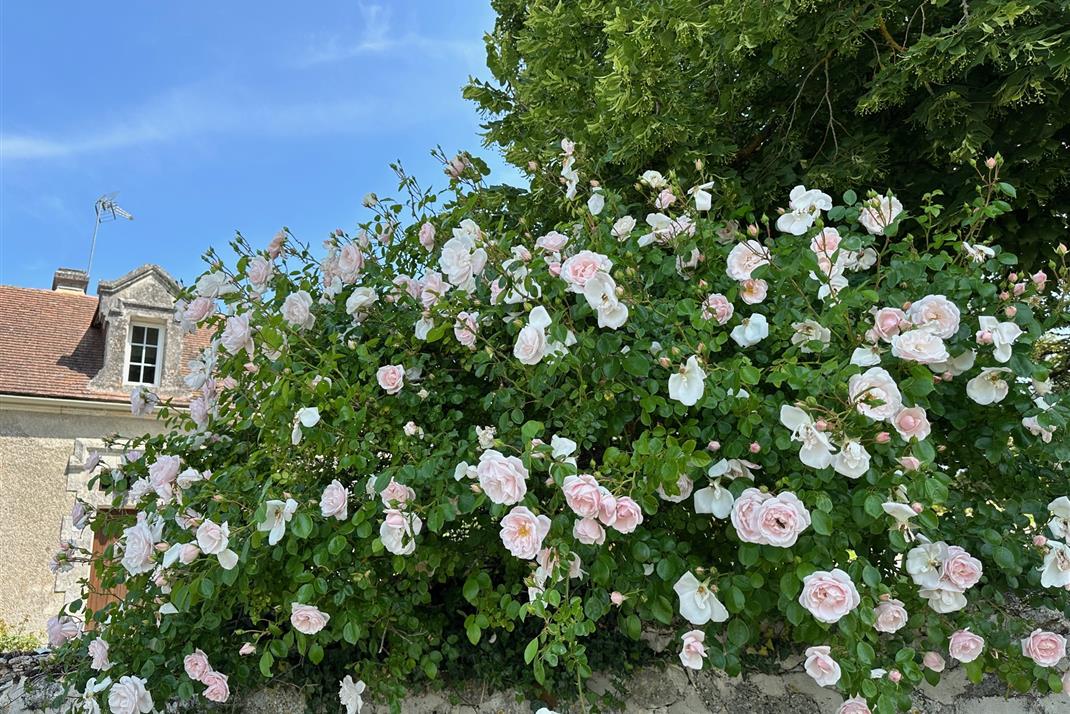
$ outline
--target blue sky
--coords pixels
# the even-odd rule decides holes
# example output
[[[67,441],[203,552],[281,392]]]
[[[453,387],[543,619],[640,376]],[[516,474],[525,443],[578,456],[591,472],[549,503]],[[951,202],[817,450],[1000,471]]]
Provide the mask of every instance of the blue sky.
[[[258,246],[284,225],[315,246],[335,227],[350,229],[366,215],[359,202],[368,190],[391,196],[397,184],[387,164],[396,158],[424,181],[442,185],[444,178],[428,152],[439,143],[449,152],[466,148],[486,158],[495,170],[491,179],[516,183],[520,178],[491,150],[481,149],[476,109],[459,95],[468,75],[487,77],[482,35],[493,27],[493,14],[487,1],[281,2],[120,3],[109,1],[90,3],[3,3],[0,7],[0,283],[48,288],[55,267],[86,267],[93,224],[93,203],[100,194],[119,190],[118,203],[135,215],[135,221],[103,224],[94,261],[92,285],[152,261],[186,282],[201,272],[200,254],[210,245],[224,247],[237,229]]]

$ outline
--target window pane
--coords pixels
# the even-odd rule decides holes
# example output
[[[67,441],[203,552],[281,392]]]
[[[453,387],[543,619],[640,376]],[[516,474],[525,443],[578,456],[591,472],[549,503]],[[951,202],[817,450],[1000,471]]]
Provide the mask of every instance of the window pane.
[[[149,383],[155,383],[155,366],[146,365],[142,369],[142,382]]]
[[[145,336],[145,328],[141,326],[137,326],[135,325],[132,330],[132,342],[139,343],[143,343]]]
[[[159,328],[145,328],[145,340],[146,344],[155,345],[159,344]]]
[[[145,361],[143,358],[145,348],[140,344],[131,344],[130,355],[130,360],[131,364],[138,363]]]
[[[144,357],[142,361],[143,363],[155,365],[157,361],[157,348],[153,346],[149,346],[144,348]]]
[[[127,381],[134,383],[136,382],[140,382],[140,365],[131,364],[129,367]]]

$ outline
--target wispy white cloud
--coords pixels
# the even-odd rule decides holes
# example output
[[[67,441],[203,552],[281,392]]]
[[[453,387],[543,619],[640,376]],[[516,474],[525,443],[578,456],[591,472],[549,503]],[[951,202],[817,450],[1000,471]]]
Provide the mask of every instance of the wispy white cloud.
[[[360,3],[358,7],[361,19],[361,28],[355,37],[343,36],[337,33],[319,36],[312,39],[306,49],[296,55],[292,61],[297,67],[306,67],[349,60],[357,57],[399,52],[432,57],[458,56],[471,65],[481,66],[486,54],[482,42],[447,39],[427,36],[410,30],[399,33],[395,33],[390,8],[383,5],[370,3]]]
[[[121,116],[88,129],[82,129],[59,135],[11,132],[0,133],[0,158],[11,161],[61,158],[207,135],[239,132],[246,135],[273,135],[294,136],[361,131],[382,124],[385,108],[374,98],[335,99],[286,102],[262,97],[234,87],[197,85],[168,91],[126,112]]]

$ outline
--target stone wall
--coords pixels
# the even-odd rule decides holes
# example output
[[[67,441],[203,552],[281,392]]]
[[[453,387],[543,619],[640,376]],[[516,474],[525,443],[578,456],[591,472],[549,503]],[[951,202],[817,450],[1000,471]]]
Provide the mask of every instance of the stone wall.
[[[808,676],[800,672],[781,675],[751,675],[745,678],[730,678],[717,671],[690,672],[676,665],[640,670],[630,678],[622,714],[833,714],[843,700],[833,690],[818,688]],[[916,693],[914,711],[920,714],[1070,714],[1070,697],[1063,695],[1006,697],[1005,687],[993,678],[975,686],[966,681],[963,669],[947,671],[939,688],[925,687]],[[450,693],[415,696],[406,701],[401,708],[402,714],[530,714],[545,704],[521,700],[512,692],[489,693],[474,686]],[[261,691],[236,700],[226,709],[244,714],[297,714],[307,709],[300,689],[288,687]],[[54,714],[42,705],[49,699],[47,685],[39,685],[28,695],[24,694],[20,684],[0,684],[0,712],[7,714]],[[390,708],[367,701],[362,714],[384,714]],[[604,691],[611,685],[596,677],[591,684],[599,691]],[[195,711],[210,710],[201,703]],[[0,673],[4,665],[0,654]],[[326,711],[336,712],[337,708],[333,706]]]
[[[92,503],[99,502],[99,494],[89,491],[83,465],[91,449],[103,449],[103,438],[114,433],[131,436],[158,431],[161,425],[153,419],[131,417],[125,406],[99,407],[95,411],[70,407],[65,411],[37,411],[14,407],[0,399],[0,544],[0,618],[18,631],[42,634],[46,620],[77,595],[79,579],[88,573],[86,566],[58,576],[50,572],[49,564],[62,536],[70,538],[91,549],[92,535],[88,528],[80,534],[71,527],[69,515],[76,496]],[[115,461],[117,453],[105,458]]]

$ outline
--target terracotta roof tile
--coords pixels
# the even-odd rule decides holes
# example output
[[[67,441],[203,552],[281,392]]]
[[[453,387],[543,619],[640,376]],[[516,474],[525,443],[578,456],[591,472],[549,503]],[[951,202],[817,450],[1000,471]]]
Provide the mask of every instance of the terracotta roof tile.
[[[99,303],[97,297],[72,293],[0,285],[0,394],[9,394],[119,402],[129,401],[129,393],[104,393],[87,389],[89,382],[103,367],[105,343],[102,329],[92,323]],[[211,333],[205,329],[184,338],[182,368],[209,343]]]

